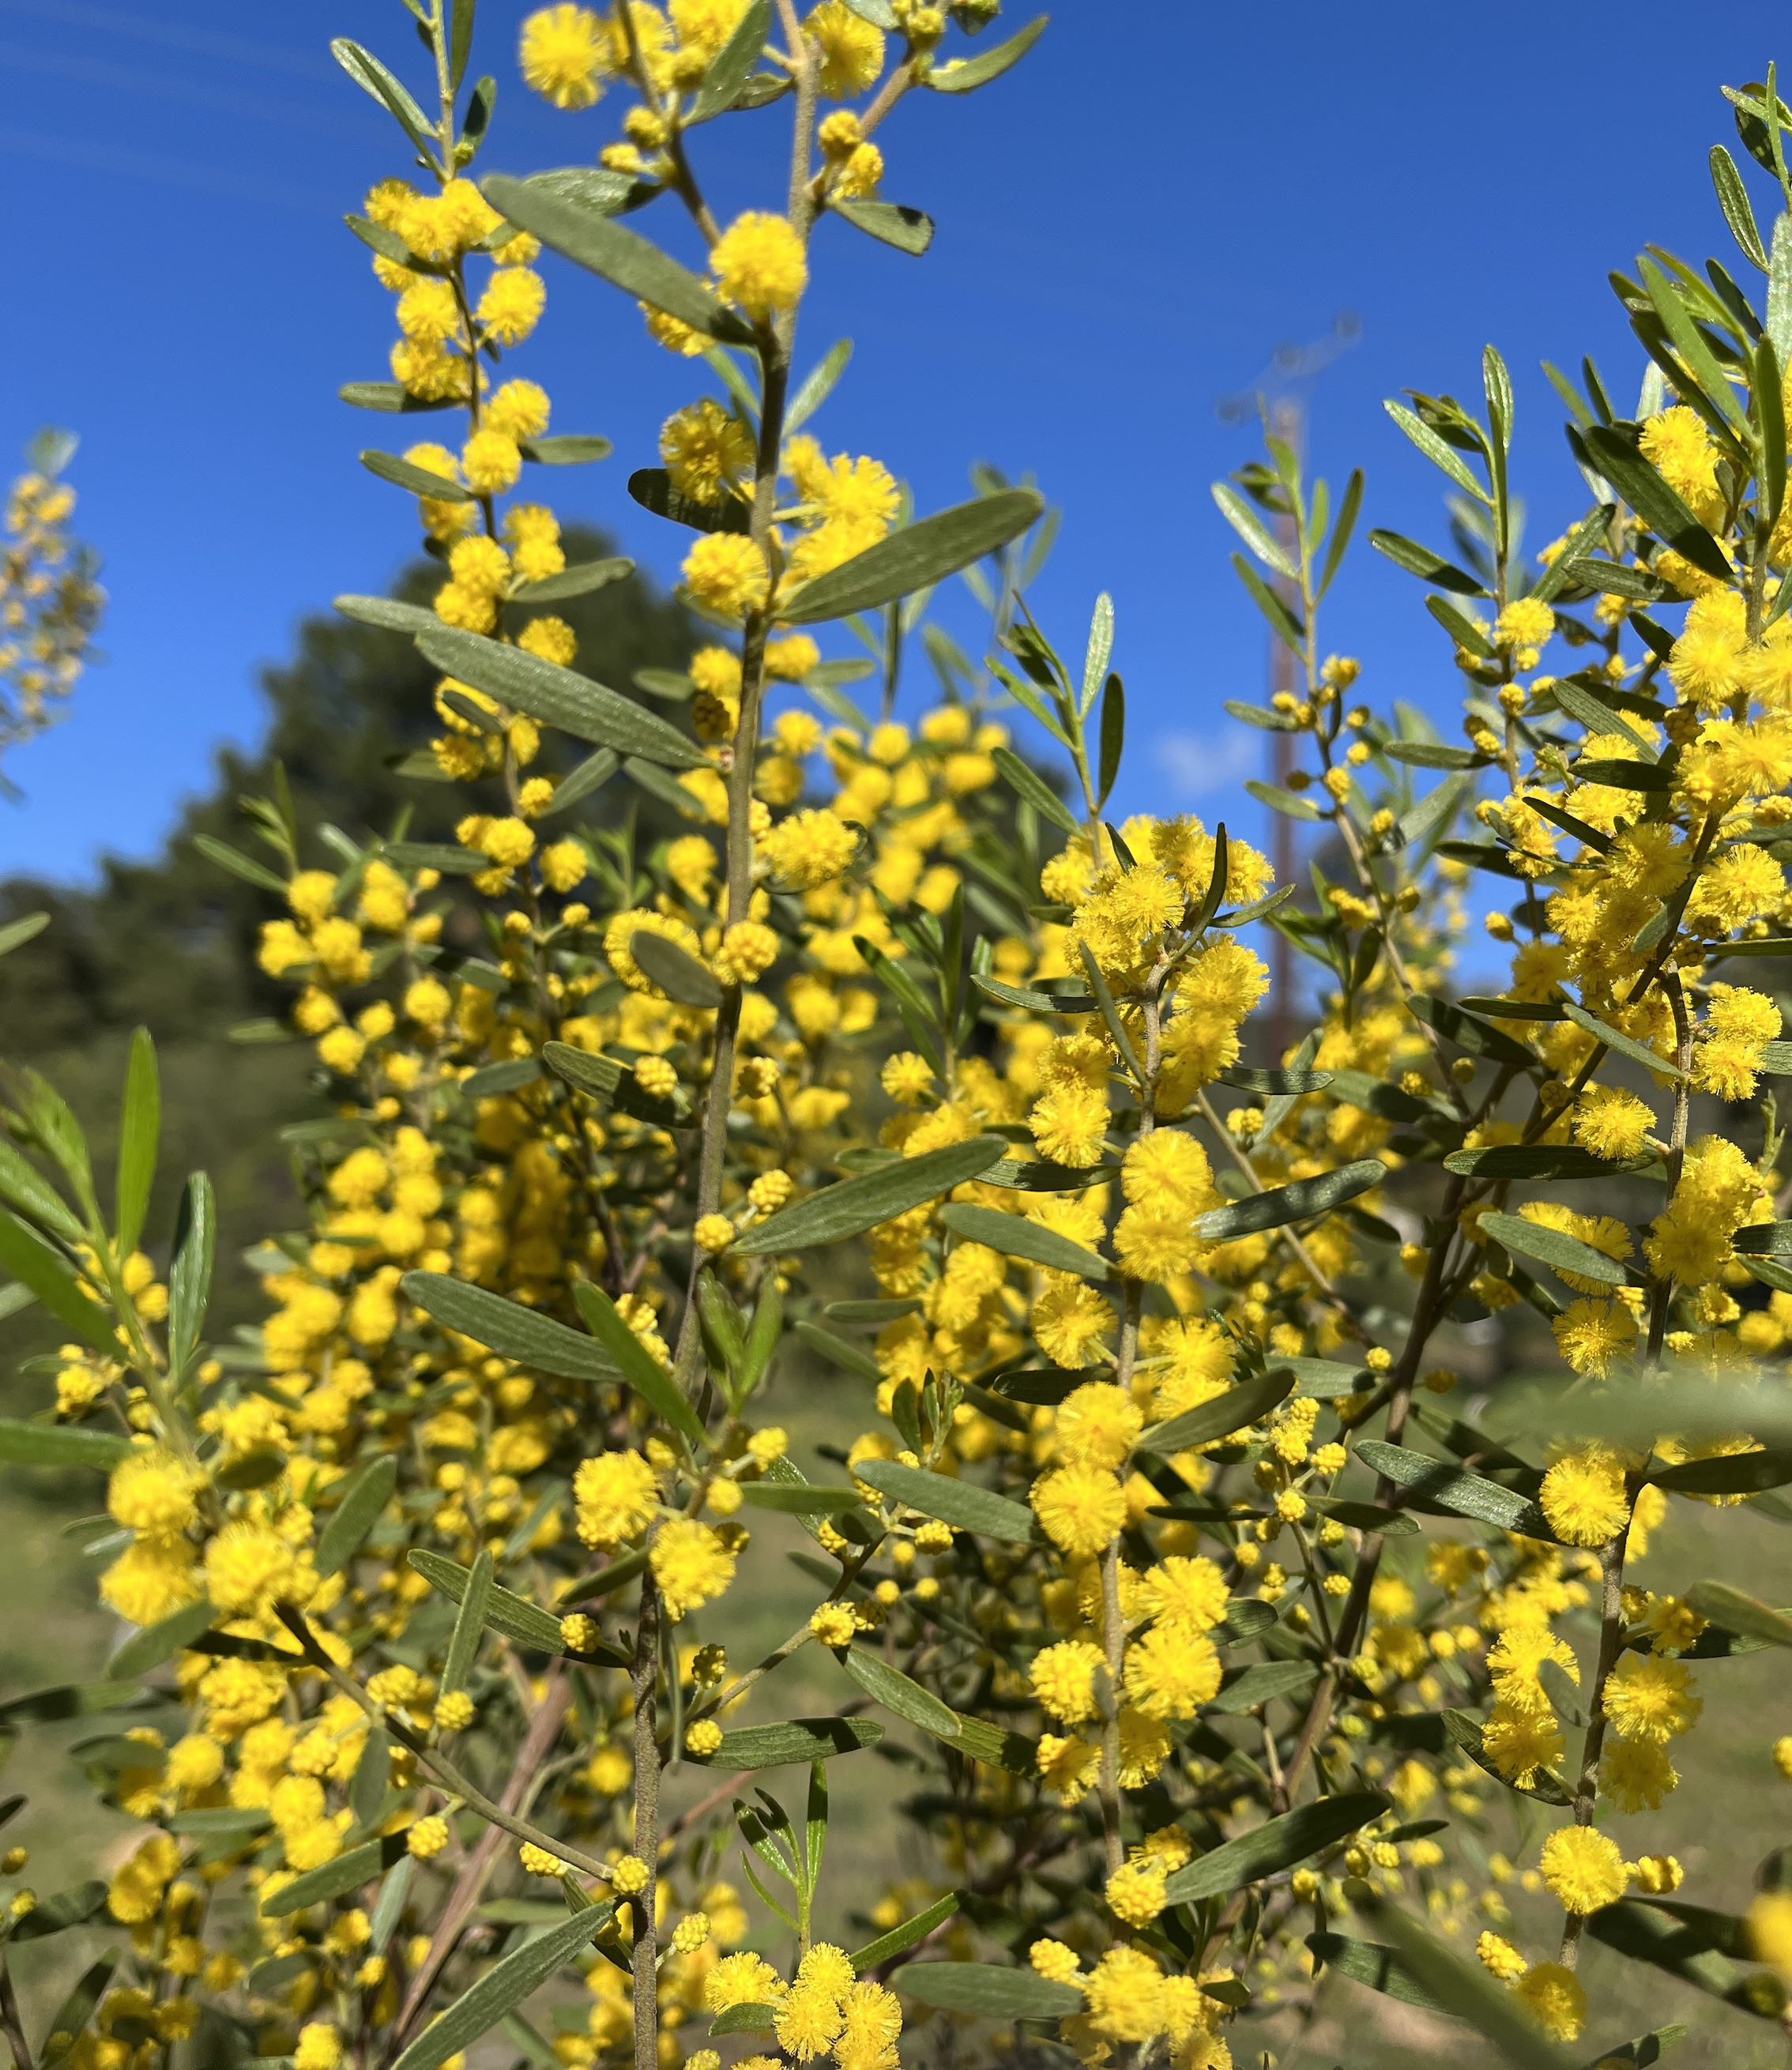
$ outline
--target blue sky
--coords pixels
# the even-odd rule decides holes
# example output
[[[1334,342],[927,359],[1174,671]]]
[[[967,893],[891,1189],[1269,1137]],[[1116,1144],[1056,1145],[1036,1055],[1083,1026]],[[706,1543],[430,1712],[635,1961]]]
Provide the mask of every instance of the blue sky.
[[[1222,700],[1262,695],[1263,628],[1225,564],[1232,542],[1207,486],[1251,453],[1252,432],[1221,422],[1215,399],[1249,385],[1279,342],[1320,337],[1348,309],[1363,334],[1312,390],[1313,460],[1336,481],[1360,462],[1369,477],[1364,522],[1443,542],[1438,479],[1381,411],[1404,386],[1475,395],[1481,346],[1497,340],[1513,370],[1532,547],[1552,538],[1585,504],[1538,362],[1593,352],[1627,407],[1642,362],[1604,278],[1650,240],[1748,272],[1719,218],[1704,166],[1710,143],[1736,138],[1717,86],[1760,76],[1772,51],[1729,14],[1642,1],[1570,10],[1513,0],[1497,10],[1399,4],[1221,9],[1069,0],[1024,65],[972,98],[911,95],[885,132],[886,197],[926,208],[939,225],[933,251],[915,260],[824,223],[800,358],[852,334],[855,363],[816,427],[830,448],[873,452],[911,482],[922,510],[961,499],[972,461],[1034,472],[1066,519],[1035,606],[1062,644],[1078,650],[1095,592],[1114,593],[1132,719],[1120,809],[1196,809],[1261,838],[1262,815],[1237,788],[1261,767],[1264,740],[1224,718]],[[48,420],[77,429],[80,525],[105,558],[108,663],[83,683],[72,718],[10,765],[26,801],[0,808],[0,866],[79,878],[101,851],[149,853],[223,740],[252,741],[262,723],[256,669],[286,654],[297,621],[339,591],[380,587],[413,549],[412,505],[354,463],[392,424],[338,404],[341,381],[385,376],[391,307],[339,219],[376,178],[407,170],[397,130],[329,60],[329,37],[347,33],[411,72],[422,59],[399,0],[246,9],[227,0],[0,0],[0,153],[15,242],[0,457]],[[603,432],[617,456],[552,481],[562,513],[604,523],[641,563],[669,581],[687,538],[628,502],[626,472],[652,460],[660,421],[696,391],[690,370],[647,343],[634,309],[602,283],[550,260],[547,318],[510,366],[550,388],[556,431]],[[1359,544],[1328,607],[1324,644],[1362,657],[1369,697],[1418,702],[1454,733],[1454,672],[1414,583]],[[514,68],[521,5],[485,0],[474,61],[501,84],[487,170],[587,162],[617,132],[619,96],[585,116],[559,115],[525,93]],[[776,203],[781,110],[707,128],[694,155],[722,209]],[[668,202],[636,221],[694,258]],[[1029,18],[1029,0],[1008,0],[997,36]]]

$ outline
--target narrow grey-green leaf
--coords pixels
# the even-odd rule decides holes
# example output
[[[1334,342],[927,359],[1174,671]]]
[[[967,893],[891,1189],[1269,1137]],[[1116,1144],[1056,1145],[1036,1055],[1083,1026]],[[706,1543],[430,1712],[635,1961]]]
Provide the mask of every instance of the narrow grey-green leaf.
[[[494,1583],[489,1588],[485,1622],[487,1626],[537,1651],[556,1655],[569,1652],[560,1633],[560,1618],[515,1593]],[[409,1563],[438,1590],[458,1605],[463,1599],[469,1579],[469,1570],[460,1564],[424,1550],[415,1549],[407,1555]],[[628,1657],[604,1644],[587,1657],[607,1666],[627,1665]]]
[[[562,1377],[613,1383],[620,1377],[615,1363],[591,1339],[502,1297],[444,1274],[414,1271],[404,1275],[400,1291],[446,1328],[518,1362]]]
[[[1513,1214],[1490,1212],[1480,1217],[1478,1229],[1508,1250],[1536,1260],[1556,1270],[1615,1287],[1626,1284],[1627,1275],[1622,1264],[1577,1238]]]
[[[1428,995],[1415,993],[1408,997],[1409,1011],[1456,1046],[1487,1060],[1523,1069],[1536,1061],[1530,1052],[1509,1036],[1464,1012],[1450,1003]]]
[[[878,200],[836,200],[828,203],[832,211],[864,233],[912,256],[924,254],[932,242],[935,227],[931,219],[923,212],[910,207]]]
[[[1099,595],[1093,610],[1086,655],[1078,709],[1085,716],[1090,709],[1107,677],[1112,655],[1115,632],[1115,612],[1111,597],[1105,591]]]
[[[775,1512],[807,1516],[841,1514],[860,1506],[861,1497],[855,1489],[808,1483],[788,1485],[768,1479],[740,1484],[741,1498],[750,1506]]]
[[[1226,1893],[1298,1863],[1356,1831],[1389,1810],[1389,1799],[1381,1792],[1350,1793],[1323,1798],[1273,1819],[1248,1834],[1221,1844],[1172,1873],[1165,1886],[1166,1901],[1172,1905]]]
[[[1554,2049],[1519,2002],[1478,1966],[1464,1961],[1444,1948],[1422,1925],[1385,1903],[1376,1900],[1364,1907],[1369,1917],[1386,1936],[1404,1968],[1433,1998],[1490,2040],[1516,2070],[1569,2070],[1565,2059]]]
[[[1211,494],[1223,515],[1256,557],[1275,573],[1291,583],[1299,581],[1299,571],[1283,546],[1247,499],[1228,483],[1217,482],[1211,485]]]
[[[720,1745],[710,1755],[685,1753],[681,1757],[692,1764],[726,1771],[743,1772],[828,1759],[878,1744],[884,1737],[885,1727],[873,1720],[855,1717],[800,1718],[772,1724],[743,1728],[724,1732]]]
[[[1398,826],[1405,844],[1417,844],[1450,817],[1461,797],[1473,787],[1474,777],[1471,772],[1460,772],[1447,776],[1398,819]]]
[[[416,643],[428,660],[454,677],[573,736],[674,768],[694,768],[704,759],[694,743],[632,700],[580,674],[513,647],[456,629],[442,627],[419,634]]]
[[[960,1737],[960,1724],[956,1713],[913,1679],[872,1653],[849,1647],[840,1658],[843,1668],[865,1693],[899,1717],[936,1738],[951,1743]]]
[[[362,465],[378,478],[422,498],[448,504],[474,501],[474,492],[454,480],[378,449],[366,449],[358,456]]]
[[[373,98],[385,106],[399,124],[417,150],[429,159],[437,143],[430,125],[414,98],[385,64],[351,39],[338,37],[331,41],[330,51],[343,70]]]
[[[1357,1443],[1357,1458],[1380,1475],[1454,1513],[1532,1538],[1557,1542],[1544,1513],[1536,1502],[1484,1477],[1462,1471],[1404,1446],[1371,1439]]]
[[[10,1418],[0,1418],[0,1464],[57,1469],[86,1468],[107,1473],[133,1450],[129,1440],[119,1433],[100,1429],[35,1423]]]
[[[470,1675],[487,1620],[493,1581],[493,1558],[489,1548],[482,1547],[473,1564],[461,1598],[452,1634],[440,1684],[441,1693],[450,1694],[464,1689]]]
[[[131,1037],[124,1092],[117,1180],[116,1237],[120,1256],[126,1256],[137,1250],[155,1172],[161,1131],[161,1094],[154,1045],[147,1027],[138,1027]]]
[[[208,860],[257,888],[272,892],[284,901],[288,890],[287,882],[264,866],[209,834],[200,833],[193,837],[193,846]]]
[[[874,1383],[881,1383],[884,1376],[875,1359],[867,1352],[814,1323],[804,1321],[795,1324],[795,1334],[803,1344],[839,1368]]]
[[[1319,1932],[1306,1936],[1306,1945],[1319,1965],[1393,1998],[1436,2013],[1450,2010],[1426,1990],[1392,1948],[1327,1932]]]
[[[1594,425],[1582,436],[1598,470],[1651,529],[1667,544],[1707,574],[1727,584],[1733,577],[1728,561],[1717,542],[1638,449],[1618,432],[1603,425]]]
[[[1219,1242],[1320,1215],[1378,1184],[1385,1175],[1385,1168],[1376,1159],[1356,1161],[1315,1177],[1262,1192],[1196,1217],[1193,1231],[1202,1242]]]
[[[608,1295],[591,1282],[581,1280],[574,1284],[575,1299],[587,1327],[619,1373],[661,1420],[698,1445],[705,1442],[706,1435],[704,1426],[671,1373],[661,1367],[622,1317]]]
[[[1775,219],[1770,242],[1765,329],[1782,368],[1792,363],[1792,214],[1782,210]]]
[[[1491,502],[1487,492],[1476,480],[1462,456],[1419,418],[1410,408],[1392,399],[1384,403],[1385,410],[1417,448],[1460,488],[1483,505]]]
[[[1083,2011],[1083,1994],[1074,1986],[1053,1982],[1030,1970],[973,1962],[931,1962],[903,1966],[893,1974],[892,1986],[901,1995],[934,2009],[1000,2020],[1063,2019]]]
[[[722,985],[709,969],[673,942],[649,930],[641,929],[629,938],[629,951],[644,973],[673,1001],[693,1008],[713,1009],[720,1007],[723,997]]]
[[[1671,1491],[1700,1495],[1748,1495],[1776,1488],[1792,1483],[1792,1447],[1777,1447],[1698,1459],[1651,1471],[1647,1478],[1655,1484]]]
[[[456,407],[450,400],[428,400],[414,396],[400,384],[392,382],[356,382],[343,384],[338,390],[339,399],[350,406],[389,414],[434,412]]]
[[[10,1214],[0,1212],[0,1270],[27,1287],[47,1311],[107,1359],[116,1358],[120,1349],[109,1311],[88,1299],[60,1256],[26,1225]],[[0,1152],[10,1148],[0,1143]]]
[[[84,1924],[96,1917],[106,1903],[108,1886],[103,1880],[93,1880],[79,1884],[43,1901],[14,1925],[9,1938],[16,1942],[35,1941]]]
[[[554,465],[576,465],[599,461],[608,456],[614,447],[608,439],[593,435],[563,434],[519,440],[519,450],[523,459],[534,464]]]
[[[178,1609],[155,1623],[139,1630],[121,1647],[107,1665],[108,1679],[135,1679],[188,1647],[207,1630],[219,1613],[204,1598]]]
[[[482,183],[488,198],[505,217],[555,251],[620,288],[626,293],[709,336],[728,342],[751,342],[751,329],[722,305],[702,280],[644,238],[616,223],[588,203],[544,183],[494,174]]]
[[[406,1855],[405,1835],[401,1832],[373,1839],[347,1851],[285,1884],[267,1899],[260,1908],[264,1917],[278,1917],[346,1894],[376,1879]]]
[[[1663,1058],[1644,1044],[1614,1029],[1573,1001],[1568,1001],[1564,1008],[1566,1018],[1610,1049],[1643,1066],[1651,1071],[1673,1079],[1687,1076],[1673,1061]]]
[[[1024,57],[1044,31],[1049,18],[1041,14],[1011,38],[975,57],[931,68],[919,82],[932,91],[947,93],[968,93],[1001,76]]]
[[[1792,1647],[1792,1617],[1773,1608],[1732,1585],[1714,1581],[1700,1581],[1688,1590],[1686,1599],[1696,1613],[1723,1629],[1771,1646]]]
[[[1502,1180],[1551,1179],[1610,1179],[1645,1167],[1654,1160],[1648,1156],[1621,1162],[1602,1160],[1576,1146],[1534,1143],[1495,1145],[1477,1150],[1452,1152],[1442,1160],[1446,1169],[1459,1176]]]
[[[412,634],[444,624],[433,610],[382,596],[344,594],[333,599],[333,607],[339,614],[358,624]]]
[[[1765,274],[1769,269],[1769,262],[1745,184],[1730,153],[1721,145],[1713,145],[1709,154],[1709,166],[1720,209],[1738,246],[1753,265]]]
[[[853,349],[851,339],[838,340],[797,388],[785,413],[785,431],[787,437],[793,433],[824,405],[851,358]]]
[[[1296,1381],[1294,1373],[1285,1364],[1246,1381],[1175,1417],[1144,1430],[1137,1442],[1137,1449],[1159,1455],[1171,1455],[1201,1444],[1215,1442],[1262,1420],[1293,1391]]]
[[[36,912],[23,916],[0,928],[0,956],[3,956],[34,939],[50,924],[50,914],[46,912]]]
[[[1316,1679],[1318,1670],[1313,1663],[1300,1659],[1254,1663],[1228,1675],[1219,1693],[1206,1708],[1221,1715],[1239,1715],[1277,1698],[1305,1693]]]
[[[395,1455],[388,1453],[369,1462],[355,1474],[342,1493],[319,1539],[315,1556],[316,1571],[326,1578],[339,1572],[354,1556],[395,1493],[399,1465]]]
[[[1073,837],[1083,831],[1070,809],[1041,776],[1009,749],[997,747],[992,756],[1002,775],[1017,794],[1052,824]]]
[[[957,1528],[1009,1543],[1028,1544],[1034,1536],[1034,1520],[1031,1509],[972,1483],[888,1461],[866,1459],[853,1469],[857,1478],[896,1502]]]
[[[837,1184],[748,1229],[732,1248],[737,1255],[761,1255],[834,1243],[889,1221],[980,1176],[1004,1156],[1008,1146],[1003,1138],[985,1135],[900,1160]]]
[[[706,121],[730,107],[763,52],[771,23],[771,0],[751,0],[729,37],[709,63],[688,120],[691,124]]]
[[[558,572],[522,585],[508,600],[513,604],[532,607],[587,594],[624,579],[633,572],[634,562],[625,557],[612,557],[571,566]]]
[[[961,1895],[955,1891],[938,1900],[911,1918],[851,1954],[849,1958],[857,1974],[861,1974],[923,1941],[958,1911]]]
[[[1006,1255],[1051,1270],[1074,1274],[1088,1279],[1106,1280],[1113,1269],[1098,1253],[1022,1216],[967,1204],[950,1204],[939,1210],[939,1221],[958,1236]]]
[[[1025,531],[1042,513],[1045,500],[1033,490],[1012,489],[980,497],[917,521],[800,587],[779,609],[781,621],[810,624],[875,608],[935,583],[997,549]]]
[[[1370,546],[1397,565],[1433,585],[1463,595],[1485,597],[1490,594],[1480,581],[1422,545],[1400,534],[1383,530],[1372,530],[1368,535]]]
[[[405,2048],[392,2070],[435,2070],[448,2058],[466,2049],[526,2001],[567,1962],[575,1958],[614,1915],[614,1904],[606,1901],[591,1906],[514,1948],[486,1971],[472,1987]]]

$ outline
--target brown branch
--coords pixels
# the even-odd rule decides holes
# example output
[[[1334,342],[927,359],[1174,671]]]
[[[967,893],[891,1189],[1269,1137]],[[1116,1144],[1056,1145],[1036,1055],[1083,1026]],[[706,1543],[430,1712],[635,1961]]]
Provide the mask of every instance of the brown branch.
[[[388,2046],[387,2060],[395,2057],[426,2005],[428,1998],[481,1898],[486,1881],[507,1837],[505,1828],[489,1823],[456,1875],[434,1933],[428,1954],[413,1976]],[[557,1738],[571,1701],[571,1684],[562,1662],[550,1669],[547,1688],[534,1711],[499,1802],[506,1811],[519,1814],[525,1808],[539,1770]]]

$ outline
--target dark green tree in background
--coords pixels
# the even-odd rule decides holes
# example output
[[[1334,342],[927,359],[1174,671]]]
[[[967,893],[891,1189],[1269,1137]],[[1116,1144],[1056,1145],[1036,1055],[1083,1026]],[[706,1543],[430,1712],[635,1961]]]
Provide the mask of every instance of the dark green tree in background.
[[[171,1193],[189,1169],[212,1173],[226,1230],[280,1228],[298,1206],[275,1130],[321,1110],[307,1045],[232,1043],[221,1031],[280,1011],[286,997],[256,966],[258,930],[277,910],[271,894],[223,869],[194,846],[199,835],[252,850],[239,800],[269,793],[282,767],[302,831],[331,823],[358,840],[390,832],[407,809],[412,839],[450,839],[456,790],[402,775],[395,766],[443,730],[431,701],[438,676],[407,636],[320,613],[303,621],[292,659],[262,672],[269,725],[258,752],[221,751],[211,789],[187,803],[160,854],[143,863],[107,857],[91,890],[18,877],[0,882],[0,920],[47,911],[50,927],[0,963],[0,1026],[9,1058],[49,1074],[74,1104],[100,1155],[106,1155],[129,1030],[146,1025],[158,1043],[165,1094],[163,1180]],[[643,669],[681,669],[698,640],[689,614],[639,575],[554,606],[579,634],[580,669],[622,691]],[[644,834],[670,832],[678,823],[669,808],[619,777],[580,816],[605,823],[632,812]],[[438,569],[419,562],[394,586],[395,596],[424,603],[442,580]],[[614,550],[600,534],[568,531],[568,558],[582,562]],[[219,1290],[243,1303],[254,1284],[245,1273]]]

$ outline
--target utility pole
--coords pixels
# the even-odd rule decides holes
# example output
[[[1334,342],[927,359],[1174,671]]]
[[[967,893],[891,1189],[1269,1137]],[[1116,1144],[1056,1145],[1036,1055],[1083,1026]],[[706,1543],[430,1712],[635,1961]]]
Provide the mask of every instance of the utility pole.
[[[1217,407],[1221,421],[1231,425],[1259,417],[1268,432],[1304,460],[1309,390],[1317,375],[1358,341],[1362,326],[1352,312],[1340,312],[1328,336],[1304,347],[1284,343],[1247,390],[1221,399]],[[1272,1063],[1279,1064],[1291,1039],[1293,1007],[1294,952],[1286,935],[1276,931],[1272,946],[1272,984],[1268,1037]],[[1302,689],[1293,651],[1272,632],[1268,636],[1268,685],[1271,705],[1283,693],[1298,697]],[[1278,885],[1292,882],[1296,865],[1294,822],[1287,814],[1272,813],[1270,860]],[[1293,734],[1279,730],[1270,734],[1270,783],[1285,791],[1293,766]],[[1275,517],[1275,537],[1291,559],[1297,558],[1296,525],[1291,513]],[[1274,589],[1298,618],[1301,601],[1295,585],[1284,577],[1274,577]]]

